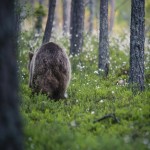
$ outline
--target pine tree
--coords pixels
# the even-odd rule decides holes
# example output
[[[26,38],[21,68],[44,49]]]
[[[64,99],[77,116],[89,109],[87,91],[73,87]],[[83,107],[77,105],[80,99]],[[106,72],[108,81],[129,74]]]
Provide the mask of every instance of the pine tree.
[[[100,75],[105,76],[105,78],[108,74],[109,68],[109,58],[108,43],[108,0],[101,0],[100,3],[100,27],[99,42],[99,60],[98,67],[100,71]]]
[[[53,25],[54,15],[56,4],[56,0],[49,0],[49,9],[47,21],[45,30],[43,38],[43,44],[49,42],[49,41],[51,37],[52,29]]]
[[[144,90],[144,46],[145,38],[144,31],[145,25],[144,21],[145,11],[145,0],[132,0],[131,7],[131,18],[130,33],[131,31],[130,40],[130,67],[129,82],[132,87],[133,91],[139,90],[142,91]]]
[[[83,43],[83,39],[84,23],[84,0],[72,0],[71,7],[71,16],[70,33],[71,37],[70,42],[70,54],[79,54],[82,50]]]
[[[15,9],[15,5],[18,6],[17,1],[13,0],[4,0],[6,1],[1,1],[0,10],[0,63],[0,150],[22,150],[23,146],[22,141],[23,141],[22,134],[22,130],[21,119],[20,117],[18,104],[19,104],[18,90],[17,69],[17,63],[16,59],[17,53],[16,48],[17,50],[18,22],[16,23],[18,17],[17,16],[19,15],[15,15],[16,10]]]

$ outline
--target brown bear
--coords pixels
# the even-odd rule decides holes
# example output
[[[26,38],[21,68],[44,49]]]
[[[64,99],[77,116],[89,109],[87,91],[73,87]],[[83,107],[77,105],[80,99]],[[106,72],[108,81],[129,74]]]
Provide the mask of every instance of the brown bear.
[[[29,62],[28,66],[29,72],[29,87],[32,89],[33,93],[40,93],[40,92],[47,95],[49,98],[57,100],[57,99],[61,99],[65,98],[65,93],[70,81],[71,75],[71,67],[69,59],[65,51],[56,44],[52,42],[50,42],[43,45],[37,50],[33,53],[30,52],[29,55]]]

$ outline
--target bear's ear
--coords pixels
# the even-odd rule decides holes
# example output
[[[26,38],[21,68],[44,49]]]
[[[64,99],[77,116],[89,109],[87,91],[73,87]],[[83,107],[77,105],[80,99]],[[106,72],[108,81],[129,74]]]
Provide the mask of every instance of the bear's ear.
[[[32,53],[34,52],[29,51],[29,59],[31,60],[34,54]]]

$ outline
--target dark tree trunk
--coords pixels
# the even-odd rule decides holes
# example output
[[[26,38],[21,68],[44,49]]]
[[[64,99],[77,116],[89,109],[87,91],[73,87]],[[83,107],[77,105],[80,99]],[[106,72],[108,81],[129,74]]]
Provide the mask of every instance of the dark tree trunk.
[[[110,0],[110,14],[109,27],[109,33],[111,33],[113,28],[114,23],[115,11],[115,0]]]
[[[49,42],[51,35],[53,25],[54,15],[56,3],[56,0],[49,0],[49,9],[47,21],[45,30],[43,38],[43,44]]]
[[[108,75],[109,67],[109,58],[108,43],[108,0],[101,0],[100,3],[100,27],[99,42],[99,62],[98,66],[100,71],[100,74],[106,77]]]
[[[14,25],[16,32],[16,38],[14,39],[17,39],[19,35],[21,27],[20,24],[21,26],[21,16],[20,18],[21,10],[21,5],[19,0],[15,0],[15,27]]]
[[[22,131],[18,105],[19,101],[18,94],[18,89],[17,70],[17,65],[16,61],[17,51],[16,52],[17,46],[17,34],[18,36],[16,29],[17,29],[15,21],[16,21],[15,8],[15,1],[13,0],[4,0],[6,1],[1,1],[0,8],[0,61],[0,150],[21,150],[23,149],[22,140]]]
[[[94,11],[95,8],[94,7],[95,5],[94,4],[95,0],[89,0],[89,7],[90,11],[89,22],[89,29],[88,33],[91,35],[93,31],[93,27],[94,15],[95,14]]]
[[[69,0],[63,0],[63,34],[65,35],[69,33],[70,19],[70,10],[71,6],[70,8],[71,4],[71,1]]]
[[[83,43],[83,39],[84,23],[84,0],[72,0],[71,5],[71,15],[70,32],[71,36],[70,43],[70,54],[77,54],[81,52],[82,50]]]
[[[143,91],[144,89],[144,46],[145,38],[144,31],[145,25],[144,21],[145,11],[145,0],[132,0],[131,7],[131,20],[130,33],[131,31],[130,40],[130,67],[129,82],[132,86],[133,90],[138,90]]]

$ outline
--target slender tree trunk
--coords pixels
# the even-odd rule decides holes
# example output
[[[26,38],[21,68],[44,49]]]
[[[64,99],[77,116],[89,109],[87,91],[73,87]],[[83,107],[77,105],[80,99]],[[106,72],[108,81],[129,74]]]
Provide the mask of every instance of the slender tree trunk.
[[[114,23],[115,11],[115,0],[110,0],[110,14],[109,27],[109,33],[111,33],[113,28]]]
[[[83,39],[84,23],[84,0],[72,0],[71,7],[71,14],[70,33],[71,37],[70,42],[71,46],[70,44],[70,54],[77,54],[81,52],[82,50],[83,43]]]
[[[20,0],[15,0],[15,27],[14,25],[16,32],[16,38],[14,39],[17,39],[19,35],[21,28],[20,24],[21,26],[21,19],[20,15],[21,11],[21,7]]]
[[[129,82],[132,86],[133,91],[134,90],[138,90],[143,91],[144,89],[144,47],[145,37],[144,33],[145,23],[144,17],[145,15],[145,0],[132,0],[131,7],[131,20],[130,33],[131,31],[130,40],[130,67]]]
[[[15,2],[14,0],[8,1],[10,0],[4,0],[6,1],[1,1],[0,10],[0,63],[0,150],[21,150],[23,149],[22,140],[22,132],[21,119],[20,119],[18,103],[19,103],[18,92],[17,67],[17,64],[16,59],[17,53],[16,48],[17,50],[17,34],[18,36],[16,29],[17,29],[16,24],[15,6]]]
[[[109,67],[109,58],[108,43],[108,0],[101,0],[100,3],[100,27],[99,42],[99,61],[98,65],[100,72],[100,74],[104,75],[106,77],[108,75]]]
[[[89,0],[89,7],[90,11],[89,22],[89,29],[88,33],[91,35],[93,31],[93,27],[94,15],[94,8],[95,10],[94,6],[96,6],[94,4],[95,0]]]
[[[56,0],[49,0],[49,9],[47,21],[45,30],[43,40],[43,44],[49,42],[51,35],[53,25],[54,15],[56,3]]]
[[[69,33],[70,19],[70,15],[71,1],[69,0],[63,0],[63,34],[65,35]]]

